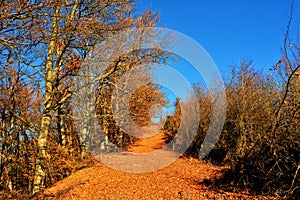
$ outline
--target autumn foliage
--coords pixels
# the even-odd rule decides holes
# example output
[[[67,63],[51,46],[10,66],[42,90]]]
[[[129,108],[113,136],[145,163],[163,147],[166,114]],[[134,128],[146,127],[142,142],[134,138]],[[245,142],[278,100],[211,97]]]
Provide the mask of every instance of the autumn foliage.
[[[0,199],[27,197],[33,198],[58,181],[67,177],[81,169],[95,164],[91,156],[97,152],[97,148],[104,149],[108,152],[114,152],[116,148],[127,149],[139,139],[127,133],[118,123],[126,123],[130,119],[137,125],[143,127],[152,126],[152,116],[161,112],[161,108],[154,105],[165,105],[169,103],[160,86],[154,84],[150,68],[151,64],[166,64],[172,57],[171,53],[163,51],[160,47],[143,48],[145,41],[157,33],[153,32],[146,33],[139,41],[129,41],[141,47],[107,61],[100,74],[90,69],[92,63],[85,63],[94,51],[104,58],[108,57],[119,44],[112,44],[101,50],[94,49],[99,44],[103,44],[109,36],[129,28],[155,27],[158,21],[158,15],[150,10],[143,13],[136,12],[134,0],[97,1],[87,0],[40,1],[36,0],[2,0],[0,4],[0,163]],[[255,70],[252,62],[245,60],[234,66],[225,84],[225,90],[227,97],[227,113],[225,122],[220,138],[206,159],[213,164],[227,165],[225,172],[211,180],[200,179],[213,189],[245,191],[270,195],[279,198],[299,198],[300,154],[300,59],[299,42],[288,50],[287,43],[289,35],[287,31],[283,47],[283,55],[268,72]],[[199,157],[201,146],[210,124],[212,100],[219,94],[213,94],[200,84],[194,84],[192,93],[184,101],[177,98],[174,107],[174,114],[166,117],[160,133],[166,134],[165,142],[172,142],[167,148],[188,157]],[[128,90],[118,83],[126,75],[138,70],[135,76],[147,83],[134,89],[128,101],[124,98]],[[92,130],[91,125],[96,125],[105,134],[99,138],[96,130]],[[76,96],[83,105],[81,109],[75,110],[76,102],[72,101]],[[130,78],[124,80],[124,85],[135,85],[137,80]],[[129,116],[124,115],[124,105],[129,108]],[[188,146],[186,152],[181,152],[181,145]],[[87,92],[87,88],[94,91],[93,95]],[[182,198],[181,190],[176,197]],[[120,115],[114,115],[115,109]],[[120,100],[114,104],[115,99]],[[195,105],[199,107],[196,112]],[[176,134],[181,130],[181,135]]]

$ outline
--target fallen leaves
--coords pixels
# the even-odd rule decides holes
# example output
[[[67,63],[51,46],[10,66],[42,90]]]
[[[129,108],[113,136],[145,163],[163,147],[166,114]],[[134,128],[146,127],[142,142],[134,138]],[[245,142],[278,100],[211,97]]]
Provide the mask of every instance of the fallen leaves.
[[[62,200],[77,199],[87,199],[91,200],[96,199],[167,199],[253,199],[268,199],[265,197],[249,196],[245,194],[241,194],[211,190],[202,183],[206,179],[210,179],[219,174],[224,167],[214,166],[198,159],[186,158],[180,158],[168,167],[149,173],[129,173],[113,169],[99,163],[92,167],[81,170],[61,181],[45,191],[45,196],[49,199],[58,199]],[[141,139],[137,144],[131,148],[131,151],[138,152],[148,152],[152,147],[156,147],[156,144],[161,144],[162,135],[158,134],[148,139]],[[142,143],[144,146],[140,147]]]

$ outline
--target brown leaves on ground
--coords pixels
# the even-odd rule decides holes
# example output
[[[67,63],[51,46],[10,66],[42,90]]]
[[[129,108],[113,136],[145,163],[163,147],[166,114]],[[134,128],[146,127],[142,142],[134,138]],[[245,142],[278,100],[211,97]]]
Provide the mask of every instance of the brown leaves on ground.
[[[203,182],[208,179],[213,181],[214,177],[221,175],[221,170],[226,167],[215,166],[196,159],[188,158],[180,158],[167,167],[153,172],[145,173],[128,173],[110,168],[101,163],[97,163],[93,167],[84,169],[79,171],[67,178],[57,183],[52,187],[46,190],[44,195],[45,199],[82,199],[86,200],[99,199],[267,199],[267,197],[255,197],[248,194],[240,194],[214,190],[206,186]],[[139,139],[133,146],[129,148],[129,151],[137,153],[146,152],[162,147],[165,133],[161,132],[151,137]]]
[[[140,139],[136,141],[133,145],[131,145],[128,149],[129,152],[142,153],[146,153],[154,151],[154,150],[163,148],[166,145],[165,142],[166,135],[164,131],[160,131],[160,132],[153,136],[140,138]]]

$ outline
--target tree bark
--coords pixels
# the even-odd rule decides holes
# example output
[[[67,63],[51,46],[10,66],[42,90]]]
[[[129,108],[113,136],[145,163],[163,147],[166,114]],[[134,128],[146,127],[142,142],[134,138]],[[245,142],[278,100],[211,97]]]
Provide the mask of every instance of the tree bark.
[[[52,117],[54,113],[53,102],[53,86],[55,78],[55,71],[53,71],[53,59],[58,30],[58,22],[59,8],[55,4],[54,9],[54,19],[52,27],[52,33],[48,51],[48,55],[45,68],[46,73],[45,74],[45,82],[46,86],[45,89],[44,110],[42,115],[41,124],[40,130],[38,138],[38,157],[36,158],[35,169],[34,181],[33,186],[33,194],[39,193],[44,185],[44,181],[46,174],[45,168],[46,168],[45,163],[47,156],[46,148],[47,146],[47,138],[49,133],[49,129],[51,122]]]

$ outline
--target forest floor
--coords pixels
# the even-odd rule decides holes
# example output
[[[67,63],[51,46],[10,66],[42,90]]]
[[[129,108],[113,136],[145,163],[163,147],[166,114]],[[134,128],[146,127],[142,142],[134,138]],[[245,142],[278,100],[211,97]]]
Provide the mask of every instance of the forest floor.
[[[135,165],[126,157],[138,154],[143,154],[156,151],[165,145],[165,133],[162,131],[151,137],[145,138],[141,138],[134,143],[128,150],[128,154],[122,153],[114,155],[116,159],[119,163],[113,163],[121,166],[122,159],[126,158],[126,164],[132,168],[126,168],[129,172],[125,172],[114,168],[114,164],[112,168],[99,162],[92,167],[83,169],[60,181],[44,192],[44,199],[59,199],[63,200],[72,199],[84,200],[101,199],[124,199],[128,200],[135,199],[187,199],[270,199],[262,196],[256,196],[242,192],[237,193],[218,190],[210,187],[205,184],[206,181],[212,181],[217,177],[222,175],[222,171],[227,167],[216,166],[200,160],[191,158],[175,158],[173,163],[163,168],[149,172],[143,173],[132,173],[132,169]],[[152,162],[162,163],[166,160],[164,156],[170,157],[171,154],[161,154]]]

